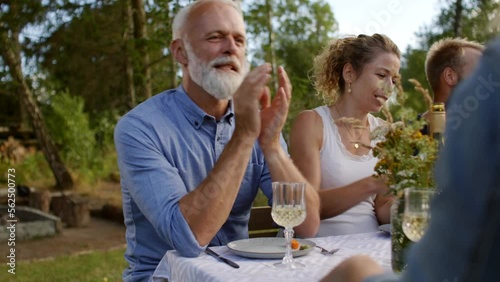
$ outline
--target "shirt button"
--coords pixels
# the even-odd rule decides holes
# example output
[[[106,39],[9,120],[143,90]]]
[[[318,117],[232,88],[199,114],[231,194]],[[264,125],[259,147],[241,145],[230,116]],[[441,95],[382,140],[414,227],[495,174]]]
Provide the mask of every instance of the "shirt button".
[[[194,122],[195,126],[198,126],[200,124],[197,122],[198,121]]]

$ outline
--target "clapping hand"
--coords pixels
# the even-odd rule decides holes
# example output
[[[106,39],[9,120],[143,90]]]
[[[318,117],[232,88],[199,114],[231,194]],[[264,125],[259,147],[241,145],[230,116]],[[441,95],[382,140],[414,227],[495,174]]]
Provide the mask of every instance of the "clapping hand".
[[[279,84],[276,95],[271,104],[270,95],[268,87],[263,99],[261,99],[261,129],[259,137],[259,142],[261,147],[264,151],[268,149],[276,149],[275,146],[280,146],[279,140],[280,134],[287,118],[292,92],[292,87],[286,72],[283,67],[279,67],[278,72]]]
[[[279,141],[279,137],[286,120],[290,103],[292,88],[288,77],[285,71],[281,66],[278,70],[279,84],[276,96],[271,103],[271,96],[269,88],[265,85],[270,81],[271,66],[266,63],[252,70],[247,76],[238,89],[234,96],[234,100],[237,128],[236,130],[242,130],[253,137],[258,137],[262,150],[275,149],[280,146]]]

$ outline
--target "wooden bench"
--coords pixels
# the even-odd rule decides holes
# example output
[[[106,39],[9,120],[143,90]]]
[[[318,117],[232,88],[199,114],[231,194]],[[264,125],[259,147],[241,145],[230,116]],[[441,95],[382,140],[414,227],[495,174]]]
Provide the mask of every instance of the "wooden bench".
[[[259,207],[252,207],[248,226],[249,234],[249,238],[262,237],[276,237],[279,230],[279,228],[274,222],[271,216],[271,206],[261,206]]]

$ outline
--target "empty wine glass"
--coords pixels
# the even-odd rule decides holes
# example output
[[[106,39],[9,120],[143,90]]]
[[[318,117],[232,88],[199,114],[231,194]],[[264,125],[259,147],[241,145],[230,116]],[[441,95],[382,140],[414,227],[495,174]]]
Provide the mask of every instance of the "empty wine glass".
[[[297,182],[272,182],[273,195],[272,218],[279,225],[285,227],[286,252],[282,262],[274,264],[277,267],[284,267],[290,269],[304,267],[304,265],[296,262],[293,259],[291,248],[291,241],[293,237],[293,227],[300,225],[304,221],[306,216],[305,203],[305,183]]]
[[[430,203],[435,193],[435,191],[428,189],[422,190],[410,188],[406,188],[404,192],[405,202],[405,208],[403,217],[402,228],[404,233],[411,241],[416,242],[422,237],[427,229],[429,218],[430,220]]]

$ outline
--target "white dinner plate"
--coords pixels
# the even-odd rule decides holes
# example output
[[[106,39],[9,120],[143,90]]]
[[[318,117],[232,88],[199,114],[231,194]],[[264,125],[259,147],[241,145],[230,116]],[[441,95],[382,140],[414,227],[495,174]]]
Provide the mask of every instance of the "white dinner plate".
[[[379,228],[379,230],[389,233],[391,233],[391,224],[383,224],[385,225],[380,225]]]
[[[268,238],[255,238],[238,240],[228,243],[227,246],[231,251],[240,256],[251,258],[272,259],[280,259],[284,257],[286,250],[286,243],[285,238],[280,238],[270,237]],[[303,239],[294,239],[298,241],[301,247],[305,247],[305,249],[291,250],[294,257],[302,256],[308,254],[316,245],[314,242]]]

